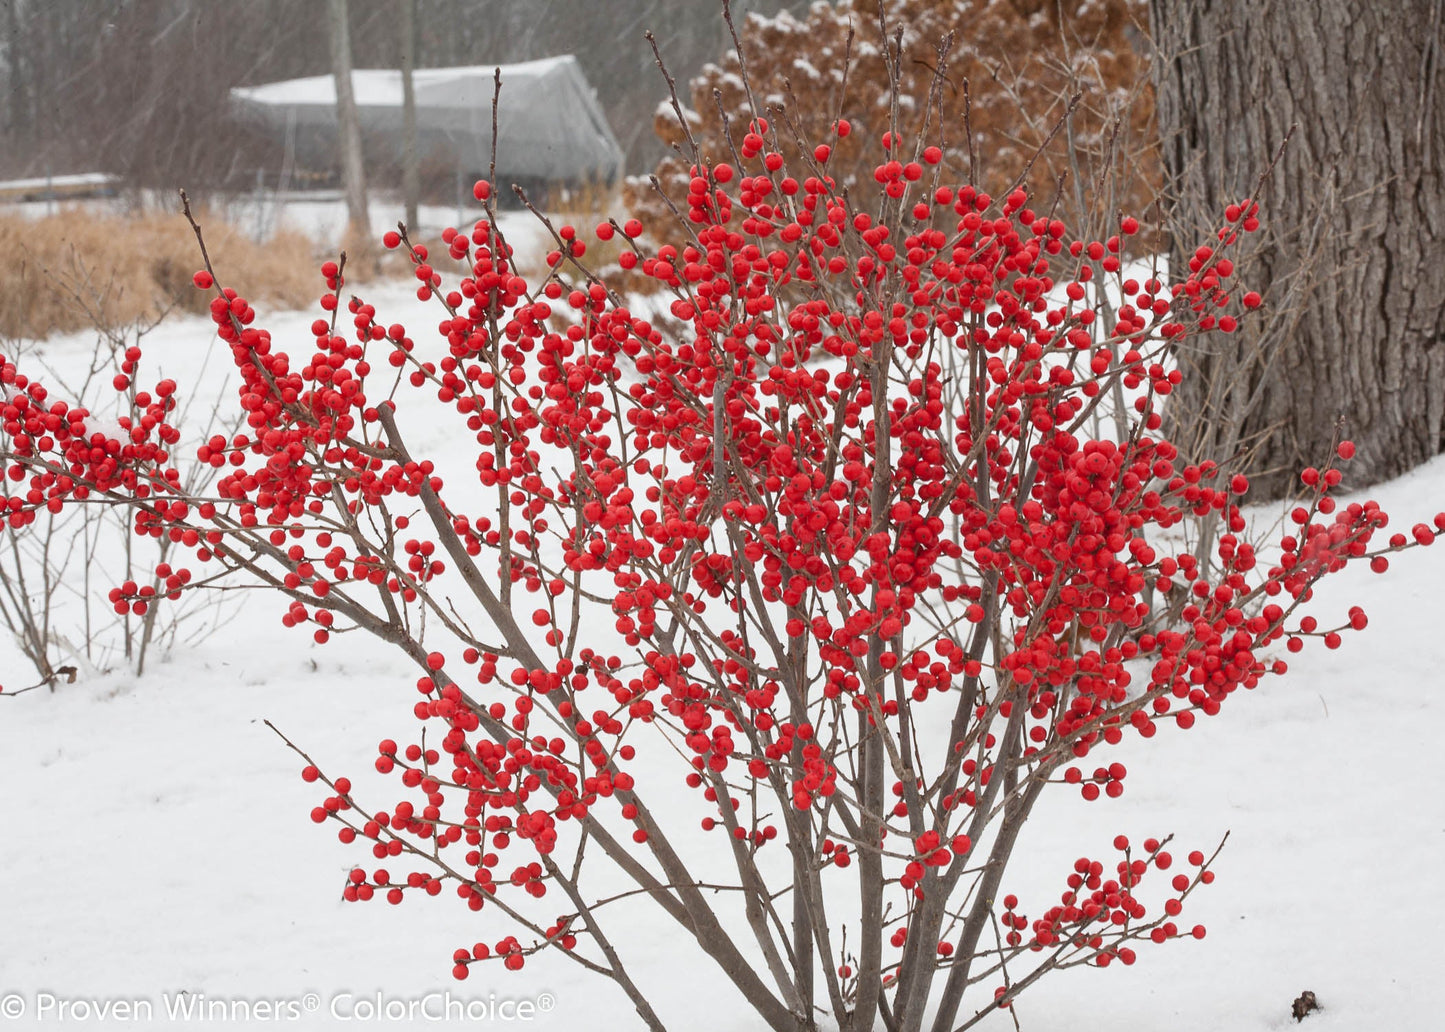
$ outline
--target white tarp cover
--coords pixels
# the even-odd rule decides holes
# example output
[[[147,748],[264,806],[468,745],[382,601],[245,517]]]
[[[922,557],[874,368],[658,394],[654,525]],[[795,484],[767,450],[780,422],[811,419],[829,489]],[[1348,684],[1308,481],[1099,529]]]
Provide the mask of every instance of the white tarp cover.
[[[552,181],[614,180],[621,174],[624,157],[587,80],[573,55],[564,55],[501,67],[502,87],[498,109],[497,180],[504,189],[511,180]],[[419,153],[423,157],[450,158],[467,174],[484,174],[490,162],[494,65],[414,70],[413,76]],[[334,77],[324,75],[231,89],[232,106],[240,116],[292,134],[298,151],[323,160],[332,156],[337,123]],[[384,141],[400,154],[402,127],[402,83],[399,69],[355,70],[351,75],[363,138],[369,146]]]

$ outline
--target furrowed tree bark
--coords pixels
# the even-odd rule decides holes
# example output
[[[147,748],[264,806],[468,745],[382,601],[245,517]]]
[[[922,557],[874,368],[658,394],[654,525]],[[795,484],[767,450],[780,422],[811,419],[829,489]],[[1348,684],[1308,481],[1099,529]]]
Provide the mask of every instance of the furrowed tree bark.
[[[1166,408],[1165,434],[1178,443],[1187,460],[1236,455],[1235,466],[1253,474],[1254,498],[1282,496],[1294,485],[1290,471],[1323,461],[1340,435],[1354,439],[1359,455],[1344,471],[1357,487],[1396,476],[1440,452],[1445,419],[1445,86],[1442,0],[1308,0],[1287,4],[1255,0],[1151,0],[1158,115],[1172,206],[1172,262],[1185,266],[1198,244],[1213,243],[1227,205],[1253,195],[1258,179],[1294,124],[1298,126],[1263,191],[1259,239],[1247,238],[1241,281],[1264,295],[1264,318],[1243,319],[1239,334],[1202,334],[1178,355],[1186,378]]]
[[[352,69],[347,0],[329,0],[328,15],[328,30],[331,62],[336,92],[339,154],[343,187],[348,213],[348,232],[352,240],[360,242],[369,238],[370,232],[364,165],[362,155],[359,121],[352,84]]]

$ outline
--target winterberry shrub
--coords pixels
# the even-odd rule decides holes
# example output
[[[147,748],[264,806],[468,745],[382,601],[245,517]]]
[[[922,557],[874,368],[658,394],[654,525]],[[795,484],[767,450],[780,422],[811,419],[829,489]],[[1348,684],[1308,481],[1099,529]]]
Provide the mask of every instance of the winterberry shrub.
[[[96,504],[67,504],[61,493],[52,493],[34,518],[0,524],[0,622],[34,670],[33,684],[26,687],[18,670],[7,671],[10,695],[73,681],[83,674],[125,666],[140,676],[155,653],[166,653],[179,642],[193,644],[205,638],[221,621],[220,596],[193,595],[181,603],[175,590],[190,579],[170,569],[177,545],[165,536],[140,541],[132,536],[129,514],[97,497]],[[130,380],[146,338],[161,320],[116,324],[104,312],[103,299],[84,296],[83,287],[47,269],[53,283],[72,292],[74,303],[92,318],[96,336],[89,354],[72,363],[65,379],[54,381],[72,406],[87,411],[87,429],[109,440],[122,438],[128,429],[151,418],[157,403],[171,407],[180,389],[174,380],[162,377],[152,393]],[[188,495],[207,491],[215,475],[210,465],[186,462],[179,490]],[[226,428],[211,413],[190,420],[190,431],[207,435]],[[43,358],[16,342],[16,351],[48,370]],[[172,605],[152,606],[154,596],[172,595]],[[8,384],[3,390],[11,401],[19,397]],[[133,599],[115,607],[123,594]]]
[[[1130,964],[1145,945],[1205,935],[1182,916],[1191,894],[1214,878],[1209,853],[1121,835],[1060,872],[1062,896],[1024,901],[1004,890],[1020,832],[1044,791],[1105,800],[1124,792],[1129,772],[1110,752],[1125,737],[1187,728],[1287,666],[1286,653],[1366,625],[1359,610],[1326,622],[1300,611],[1323,576],[1433,540],[1445,517],[1381,541],[1386,515],[1372,502],[1335,503],[1339,455],[1302,475],[1310,496],[1267,558],[1244,538],[1246,481],[1210,463],[1182,466],[1160,431],[1160,409],[1178,380],[1167,355],[1206,325],[1228,330],[1258,299],[1235,291],[1230,253],[1260,218],[1252,201],[1232,206],[1187,268],[1136,279],[1119,257],[1138,222],[1125,216],[1105,239],[1077,239],[1019,189],[995,198],[949,177],[937,144],[882,132],[874,193],[836,189],[826,140],[791,167],[765,119],[751,112],[737,162],[699,161],[673,221],[644,228],[640,220],[556,227],[546,275],[527,281],[496,223],[491,183],[476,184],[483,216],[432,251],[400,230],[383,241],[412,258],[420,299],[437,306],[436,332],[413,334],[346,290],[344,262],[329,262],[313,339],[288,352],[259,324],[251,304],[204,269],[195,278],[239,373],[240,432],[207,440],[197,455],[224,474],[204,497],[186,493],[174,469],[167,393],[114,438],[3,359],[6,519],[20,527],[48,507],[101,498],[129,506],[137,533],[177,541],[200,568],[230,571],[287,597],[283,621],[323,642],[342,630],[364,630],[399,648],[418,666],[410,717],[369,761],[400,783],[395,800],[372,802],[307,756],[302,776],[318,790],[312,818],[367,855],[344,887],[349,900],[448,894],[478,913],[479,942],[454,945],[455,976],[493,960],[514,971],[550,949],[617,983],[650,1029],[665,1026],[633,979],[616,932],[629,908],[654,907],[732,983],[769,1029],[815,1029],[820,1012],[844,1029],[965,1028],[1060,966]],[[628,241],[621,261],[670,293],[666,311],[643,310],[587,271],[589,239]],[[464,469],[407,443],[419,417],[450,420],[467,443]],[[1202,563],[1171,533],[1188,516],[1215,528],[1212,562]],[[1094,417],[1121,398],[1120,424]],[[1117,295],[1103,318],[1103,279]]]

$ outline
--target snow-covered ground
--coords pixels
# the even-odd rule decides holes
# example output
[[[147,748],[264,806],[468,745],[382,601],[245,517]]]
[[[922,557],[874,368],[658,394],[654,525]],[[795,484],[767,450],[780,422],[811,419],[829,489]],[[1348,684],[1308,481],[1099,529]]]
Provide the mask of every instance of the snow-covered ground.
[[[450,978],[452,949],[505,934],[490,914],[474,915],[451,897],[348,905],[339,898],[345,873],[364,856],[308,820],[319,793],[299,779],[300,762],[264,724],[269,719],[331,771],[363,780],[375,742],[407,729],[416,672],[399,656],[354,634],[320,648],[307,632],[283,629],[279,600],[252,594],[217,633],[136,677],[109,673],[0,701],[0,753],[8,782],[0,796],[0,1030],[109,1025],[161,1029],[220,1027],[527,1027],[618,1032],[642,1027],[623,995],[608,984],[544,954],[515,975],[488,964],[460,984]],[[1176,834],[1178,847],[1209,850],[1228,831],[1215,885],[1192,897],[1184,918],[1208,925],[1209,936],[1141,950],[1136,966],[1054,973],[1024,995],[1015,1009],[1024,1032],[1257,1032],[1291,1026],[1289,1002],[1309,988],[1325,1008],[1306,1022],[1316,1032],[1437,1029],[1435,934],[1445,922],[1445,751],[1445,706],[1439,690],[1445,547],[1412,552],[1383,577],[1353,571],[1326,584],[1313,606],[1325,624],[1337,623],[1351,604],[1364,606],[1371,624],[1336,653],[1314,648],[1291,658],[1292,670],[1185,733],[1164,729],[1153,741],[1128,740],[1118,756],[1131,770],[1123,798],[1089,804],[1061,791],[1031,821],[1004,890],[1040,902],[1056,896],[1075,856],[1107,856],[1112,837]],[[623,936],[627,962],[670,1028],[755,1032],[762,1027],[701,956],[645,906]],[[204,319],[174,319],[147,339],[147,369],[188,384],[211,335]],[[1445,506],[1445,458],[1370,493],[1405,526]],[[366,292],[384,320],[427,325],[405,283]],[[385,1018],[414,1000],[439,1009],[445,993],[480,1010],[481,1022]],[[312,311],[261,317],[279,342],[307,343]],[[42,345],[52,365],[89,353],[89,339],[74,336]],[[23,662],[8,642],[0,643],[0,684],[26,682]],[[115,1001],[136,1003],[143,1018],[127,1021]],[[982,1027],[1013,1028],[1001,1013]],[[204,1021],[197,1005],[220,1006]],[[276,1018],[259,1001],[280,1001]]]

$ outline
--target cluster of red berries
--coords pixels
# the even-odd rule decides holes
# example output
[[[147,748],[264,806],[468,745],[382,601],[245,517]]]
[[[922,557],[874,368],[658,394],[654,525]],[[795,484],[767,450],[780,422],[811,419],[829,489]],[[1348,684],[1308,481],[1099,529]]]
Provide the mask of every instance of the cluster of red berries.
[[[875,205],[854,202],[827,175],[831,144],[817,147],[811,175],[792,177],[759,118],[743,139],[741,162],[692,168],[681,242],[651,248],[639,220],[601,223],[592,235],[624,245],[618,262],[672,295],[666,312],[637,311],[585,268],[586,235],[564,224],[539,283],[523,277],[493,216],[442,234],[444,257],[394,231],[383,240],[412,259],[419,297],[445,312],[429,345],[345,291],[344,263],[323,264],[322,310],[298,359],[276,347],[246,299],[196,274],[240,375],[238,432],[208,438],[196,459],[224,472],[212,498],[189,498],[171,456],[175,384],[132,394],[121,440],[88,431],[86,411],[66,407],[0,357],[1,415],[11,528],[94,492],[134,498],[138,533],[167,536],[208,561],[251,572],[288,597],[283,622],[326,642],[334,631],[361,627],[399,644],[420,668],[412,714],[432,737],[379,743],[374,769],[398,779],[408,796],[373,814],[356,806],[348,779],[302,773],[328,790],[311,816],[384,861],[404,856],[426,867],[395,881],[388,868],[352,871],[347,899],[452,891],[476,911],[505,892],[515,915],[569,876],[553,855],[582,837],[652,855],[675,882],[681,861],[630,771],[641,735],[658,739],[739,865],[777,841],[807,852],[796,876],[840,878],[856,857],[881,857],[902,909],[890,943],[929,942],[927,963],[946,964],[957,946],[916,916],[979,862],[976,830],[1018,778],[1074,784],[1087,801],[1121,794],[1125,765],[1085,757],[1170,718],[1181,729],[1287,665],[1272,652],[1367,625],[1358,607],[1336,628],[1297,613],[1320,579],[1359,559],[1383,570],[1389,552],[1432,542],[1445,517],[1375,544],[1386,519],[1374,503],[1335,504],[1339,468],[1304,471],[1310,496],[1268,567],[1244,535],[1247,480],[1210,462],[1187,464],[1160,435],[1160,404],[1180,380],[1167,350],[1198,329],[1230,330],[1262,298],[1232,293],[1232,247],[1258,224],[1257,205],[1243,201],[1171,282],[1124,267],[1132,217],[1102,240],[1075,240],[1020,189],[996,199],[967,184],[944,185],[938,147],[911,157],[887,134]],[[1172,858],[1153,839],[1113,867],[1082,857],[1060,902],[1031,921],[1008,896],[1001,917],[1007,947],[1039,950],[1065,942],[1102,964],[1133,961],[1132,942],[1173,938],[1179,901],[1214,876],[1198,853],[1153,922],[1135,889]],[[469,483],[449,489],[432,461],[410,454],[398,424],[410,386],[450,412],[476,445]],[[577,947],[575,913],[516,937],[456,951],[455,973],[495,956],[515,970],[536,949]],[[137,612],[193,583],[188,569],[168,566],[111,593],[117,610]],[[1131,432],[1116,441],[1089,438],[1089,420],[1117,386],[1129,399]],[[1165,545],[1158,533],[1195,518],[1217,530],[1211,557]],[[864,750],[888,752],[894,800],[880,774],[860,775]],[[127,353],[115,389],[131,393],[139,354]],[[1124,301],[1106,311],[1099,278],[1117,281]],[[452,590],[471,593],[484,615],[458,612]],[[930,726],[951,728],[943,747],[919,739]],[[422,644],[420,626],[456,645]],[[461,509],[481,492],[481,516]]]

